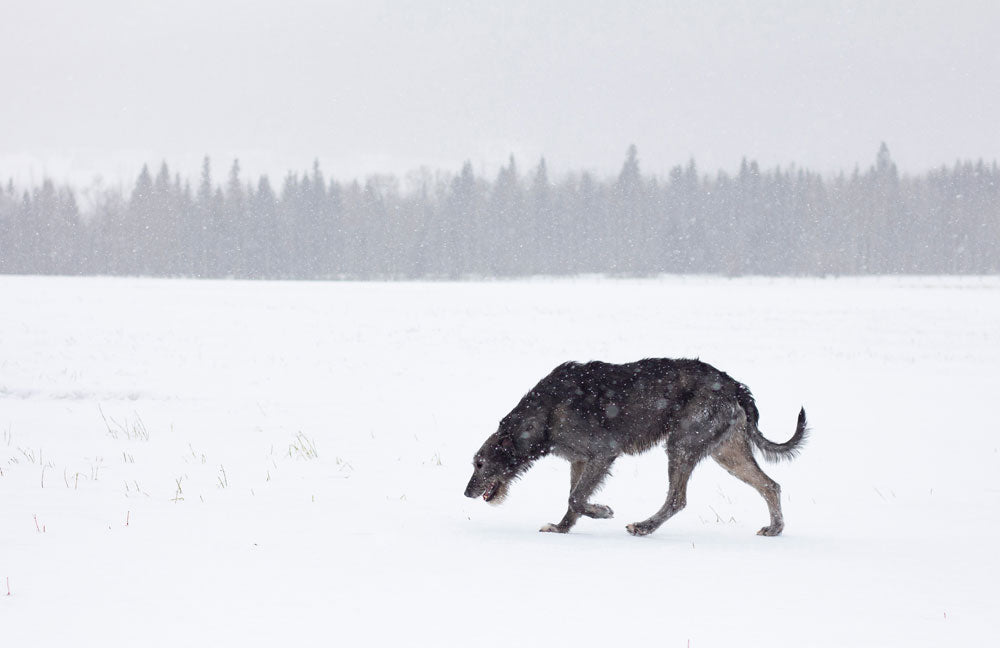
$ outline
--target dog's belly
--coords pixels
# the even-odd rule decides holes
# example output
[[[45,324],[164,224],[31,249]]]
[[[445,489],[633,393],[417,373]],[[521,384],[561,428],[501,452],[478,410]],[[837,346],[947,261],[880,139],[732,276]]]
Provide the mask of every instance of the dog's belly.
[[[581,461],[599,457],[615,457],[623,454],[636,455],[647,451],[667,438],[668,434],[667,426],[658,421],[624,419],[612,427],[582,426],[572,429],[563,429],[555,432],[551,439],[552,444],[551,449],[552,453],[570,461]]]

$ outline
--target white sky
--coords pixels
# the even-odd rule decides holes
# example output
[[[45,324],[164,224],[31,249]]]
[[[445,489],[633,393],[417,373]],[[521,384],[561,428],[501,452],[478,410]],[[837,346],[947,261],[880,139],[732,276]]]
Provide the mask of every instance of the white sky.
[[[276,181],[289,169],[306,170],[317,157],[327,174],[343,179],[379,172],[403,173],[419,166],[456,171],[464,159],[490,174],[513,153],[524,169],[544,154],[555,173],[578,169],[616,173],[631,142],[638,146],[643,171],[661,174],[694,155],[703,170],[735,169],[744,154],[767,166],[794,163],[824,172],[871,165],[880,141],[885,140],[901,170],[919,172],[957,158],[1000,159],[1000,2],[679,2],[494,1],[490,2],[277,2],[0,0],[0,177],[31,184],[45,175],[82,184],[101,174],[106,182],[131,181],[144,161],[156,166],[162,160],[194,179],[202,156],[211,155],[220,180],[235,156],[251,174],[269,172]]]

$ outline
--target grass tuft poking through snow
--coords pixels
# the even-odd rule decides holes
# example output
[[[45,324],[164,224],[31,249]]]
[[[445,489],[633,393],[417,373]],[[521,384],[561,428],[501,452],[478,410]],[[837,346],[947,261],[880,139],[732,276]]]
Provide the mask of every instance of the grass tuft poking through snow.
[[[137,413],[133,413],[133,417],[131,421],[126,417],[120,422],[105,415],[102,407],[98,404],[98,408],[105,423],[108,435],[113,439],[117,440],[121,437],[129,441],[149,441],[150,436],[145,424]]]
[[[317,459],[319,455],[316,450],[315,442],[300,431],[296,435],[295,439],[289,444],[288,450],[288,454],[291,458],[306,460]]]

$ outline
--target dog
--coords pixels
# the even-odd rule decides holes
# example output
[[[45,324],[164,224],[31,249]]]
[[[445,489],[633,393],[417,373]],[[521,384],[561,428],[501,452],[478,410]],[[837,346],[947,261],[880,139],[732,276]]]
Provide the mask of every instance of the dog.
[[[754,458],[754,448],[771,462],[796,456],[809,433],[804,407],[800,410],[794,435],[786,443],[775,443],[765,438],[758,428],[759,413],[749,388],[723,372],[697,359],[646,359],[625,364],[567,362],[557,367],[524,396],[473,457],[473,474],[463,494],[497,505],[505,499],[511,485],[540,458],[551,454],[570,461],[570,491],[567,511],[559,523],[542,525],[541,532],[567,533],[581,517],[612,518],[612,508],[590,502],[591,495],[599,488],[618,456],[639,454],[662,442],[667,452],[669,488],[664,505],[648,519],[625,526],[633,536],[647,536],[686,506],[686,486],[695,466],[708,455],[735,477],[755,488],[767,503],[771,522],[757,532],[761,536],[778,536],[785,527],[780,504],[780,486],[763,472]]]

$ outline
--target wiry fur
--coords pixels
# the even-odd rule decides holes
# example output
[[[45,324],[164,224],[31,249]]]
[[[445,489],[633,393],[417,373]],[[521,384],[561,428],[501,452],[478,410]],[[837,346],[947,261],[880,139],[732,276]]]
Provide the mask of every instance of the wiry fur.
[[[588,501],[605,479],[615,459],[622,454],[639,454],[663,442],[668,455],[670,487],[665,505],[649,519],[626,527],[634,535],[649,534],[686,505],[686,484],[694,467],[709,454],[731,474],[756,488],[768,504],[772,523],[758,532],[763,535],[778,535],[784,526],[780,508],[780,487],[759,469],[751,450],[756,447],[768,461],[794,457],[807,437],[805,411],[801,409],[795,433],[789,441],[779,444],[766,439],[758,428],[759,413],[749,388],[700,360],[648,359],[621,365],[599,362],[562,364],[540,381],[500,423],[498,430],[489,437],[474,457],[474,472],[464,493],[469,497],[480,497],[496,505],[506,497],[510,485],[541,457],[552,453],[571,462],[571,485],[568,510],[560,523],[542,526],[543,531],[567,532],[581,516],[604,518],[613,516],[611,508]]]

